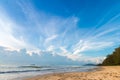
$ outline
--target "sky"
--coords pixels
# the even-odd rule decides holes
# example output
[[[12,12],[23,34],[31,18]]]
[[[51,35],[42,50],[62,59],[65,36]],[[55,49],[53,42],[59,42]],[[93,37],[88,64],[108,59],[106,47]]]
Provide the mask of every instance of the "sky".
[[[55,64],[59,65],[70,64],[70,65],[75,64],[97,63],[97,64],[102,62],[108,54],[111,54],[114,50],[116,48],[120,46],[120,0],[0,0],[0,64],[5,64],[3,63],[10,64],[34,64],[32,63],[47,65],[47,64],[51,65]]]

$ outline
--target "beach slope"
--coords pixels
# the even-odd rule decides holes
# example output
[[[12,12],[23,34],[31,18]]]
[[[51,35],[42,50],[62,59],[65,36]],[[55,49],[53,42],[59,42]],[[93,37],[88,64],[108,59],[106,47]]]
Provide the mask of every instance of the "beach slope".
[[[77,72],[63,73],[57,73],[40,76],[38,76],[28,79],[24,79],[27,80],[120,80],[120,66],[102,66],[98,69],[95,70],[97,71],[83,72]]]

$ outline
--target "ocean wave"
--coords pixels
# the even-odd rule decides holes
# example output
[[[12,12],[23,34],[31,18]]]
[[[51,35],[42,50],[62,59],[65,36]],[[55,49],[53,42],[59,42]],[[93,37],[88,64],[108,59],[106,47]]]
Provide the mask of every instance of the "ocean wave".
[[[28,66],[21,66],[11,67],[7,66],[3,67],[4,66],[0,67],[0,74],[13,73],[18,73],[29,72],[33,72],[44,71],[48,71],[53,70],[55,69],[48,66],[38,66],[34,65],[30,65]]]
[[[42,70],[38,69],[40,70],[24,70],[18,71],[20,70],[14,71],[1,71],[0,74],[13,73],[17,73],[30,72],[35,72],[44,71],[55,70],[53,69],[40,69]]]

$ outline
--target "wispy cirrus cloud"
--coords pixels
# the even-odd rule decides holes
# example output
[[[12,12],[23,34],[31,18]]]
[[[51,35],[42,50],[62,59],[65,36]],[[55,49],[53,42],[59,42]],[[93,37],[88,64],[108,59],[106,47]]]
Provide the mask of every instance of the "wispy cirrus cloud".
[[[34,6],[30,1],[24,2],[26,1],[20,0],[22,1],[17,1],[17,6],[19,6],[19,8],[20,12],[24,14],[25,19],[23,19],[23,23],[21,26],[18,21],[13,20],[4,10],[6,9],[0,10],[5,14],[0,13],[0,37],[0,46],[2,46],[15,49],[16,51],[17,49],[19,50],[23,48],[26,48],[26,52],[30,54],[31,55],[34,53],[39,54],[52,53],[52,55],[59,55],[57,56],[62,57],[76,61],[94,62],[98,63],[101,62],[104,58],[104,56],[98,56],[92,57],[92,56],[96,52],[92,53],[86,53],[86,51],[96,51],[100,52],[102,49],[107,48],[111,46],[111,47],[117,44],[116,43],[116,42],[120,42],[119,38],[120,38],[119,33],[120,35],[120,25],[119,20],[117,23],[116,21],[120,19],[120,14],[118,14],[114,16],[110,19],[105,22],[104,21],[105,18],[102,19],[95,27],[86,29],[87,28],[81,28],[81,24],[80,26],[78,23],[80,20],[81,19],[75,16],[70,16],[66,18],[55,15],[48,14],[44,12],[40,11],[37,11]],[[90,56],[87,56],[87,54],[91,54],[92,55]],[[17,30],[20,30],[18,33]]]
[[[20,29],[20,25],[13,20],[12,20],[11,16],[10,18],[9,16],[3,8],[1,6],[0,10],[1,8],[2,13],[0,13],[0,18],[1,16],[0,21],[0,29],[1,27],[0,32],[0,37],[1,35],[0,40],[0,46],[3,46],[8,48],[8,50],[18,50],[24,48],[28,49],[29,51],[27,52],[32,51],[38,50],[36,47],[28,43],[22,38],[19,38],[22,36],[16,37],[15,36],[16,33],[13,32]]]
[[[58,35],[56,34],[54,35],[53,35],[45,39],[45,43],[48,43],[58,37]]]
[[[14,30],[16,26],[18,26],[15,22],[11,20],[9,16],[5,13],[5,12],[1,7],[1,11],[4,13],[0,13],[0,18],[1,16],[0,21],[0,29],[1,27],[0,32],[0,37],[1,35],[0,40],[0,45],[7,47],[11,47],[12,46],[16,47],[15,44],[20,44],[21,46],[25,44],[24,43],[24,42],[21,41],[16,39],[13,35],[13,28]],[[23,44],[21,44],[22,42]]]

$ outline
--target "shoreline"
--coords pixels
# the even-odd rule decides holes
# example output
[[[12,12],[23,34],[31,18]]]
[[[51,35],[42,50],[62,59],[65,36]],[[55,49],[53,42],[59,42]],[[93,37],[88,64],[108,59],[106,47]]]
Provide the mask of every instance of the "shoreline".
[[[60,73],[56,73],[41,75],[30,78],[23,79],[25,80],[120,80],[120,66],[99,66],[101,67],[97,68],[94,70],[86,72],[70,72]]]

